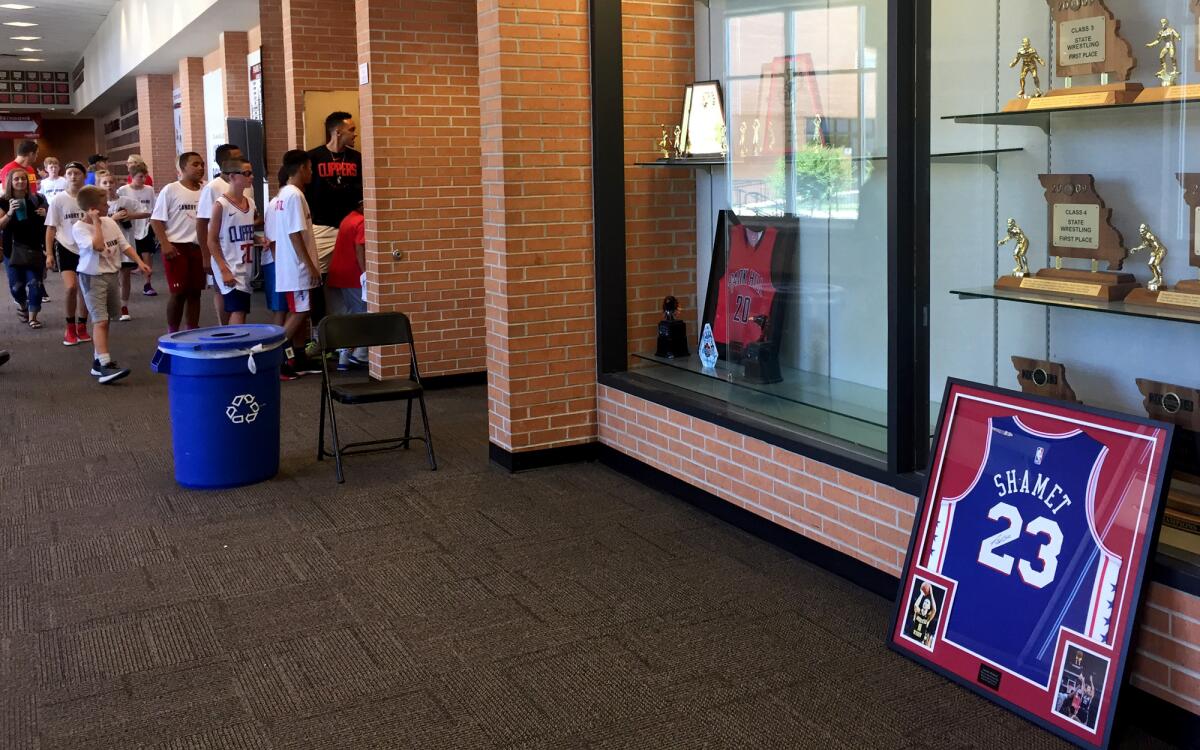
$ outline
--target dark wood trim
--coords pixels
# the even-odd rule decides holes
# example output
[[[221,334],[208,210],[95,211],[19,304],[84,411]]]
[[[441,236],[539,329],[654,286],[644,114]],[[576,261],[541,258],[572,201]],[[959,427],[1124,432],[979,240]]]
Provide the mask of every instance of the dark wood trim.
[[[610,0],[590,0],[590,33],[592,116],[592,167],[596,288],[597,356],[598,373],[617,372],[626,369],[628,344],[627,325],[625,179],[622,16],[621,3]]]
[[[422,377],[421,382],[426,391],[442,390],[465,387],[482,386],[487,385],[487,371],[461,373],[428,377]]]
[[[559,465],[592,461],[596,459],[596,452],[599,447],[599,443],[588,443],[530,451],[511,452],[489,441],[489,460],[513,473]]]

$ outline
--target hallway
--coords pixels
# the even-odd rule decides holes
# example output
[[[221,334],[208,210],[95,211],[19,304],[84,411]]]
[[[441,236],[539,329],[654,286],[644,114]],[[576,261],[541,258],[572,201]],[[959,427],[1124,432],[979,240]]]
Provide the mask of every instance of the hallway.
[[[434,392],[429,399],[440,470],[429,473],[420,450],[350,459],[345,486],[335,485],[332,466],[313,461],[319,377],[284,384],[282,474],[259,486],[214,493],[187,492],[173,484],[165,380],[147,369],[166,299],[135,297],[132,323],[113,323],[113,353],[135,373],[117,386],[99,387],[87,374],[87,348],[60,346],[61,288],[53,275],[44,331],[23,328],[5,299],[0,342],[14,357],[0,372],[5,405],[0,431],[0,748],[695,748],[1059,748],[1066,744],[887,650],[883,640],[891,604],[679,502],[594,463],[510,475],[487,463],[487,419],[483,387]],[[347,437],[387,432],[385,418],[346,419]],[[1122,747],[1159,747],[1135,730],[1127,730]]]

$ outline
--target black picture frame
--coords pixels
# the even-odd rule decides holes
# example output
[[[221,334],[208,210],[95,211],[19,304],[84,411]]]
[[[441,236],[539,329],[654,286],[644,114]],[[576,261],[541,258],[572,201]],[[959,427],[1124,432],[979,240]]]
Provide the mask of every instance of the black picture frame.
[[[925,475],[925,486],[919,496],[914,523],[901,573],[900,588],[895,598],[887,640],[889,649],[999,705],[1030,722],[1080,747],[1089,748],[1107,748],[1111,742],[1121,689],[1126,681],[1125,672],[1134,635],[1138,631],[1146,592],[1150,579],[1151,556],[1156,549],[1168,492],[1171,467],[1171,448],[1175,429],[1173,425],[1143,417],[1077,404],[1072,404],[1040,396],[950,377],[946,383],[932,446],[941,446],[947,428],[946,415],[955,387],[963,387],[1030,403],[1050,406],[1100,418],[1145,426],[1163,431],[1163,453],[1155,480],[1156,491],[1152,496],[1147,529],[1136,555],[1137,567],[1123,636],[1113,649],[1115,658],[1111,665],[1116,674],[1109,700],[1112,706],[1098,743],[1089,743],[1053,724],[1046,718],[1007,700],[983,686],[980,680],[972,681],[942,666],[927,655],[897,644],[895,633],[906,614],[908,582],[925,572],[916,567],[914,554],[930,501],[930,484],[933,480],[937,455],[932,449]]]

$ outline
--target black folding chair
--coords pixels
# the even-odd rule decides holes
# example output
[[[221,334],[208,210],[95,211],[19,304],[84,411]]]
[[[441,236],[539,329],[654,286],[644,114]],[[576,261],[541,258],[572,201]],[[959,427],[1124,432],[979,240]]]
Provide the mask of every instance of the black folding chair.
[[[320,432],[318,444],[318,460],[335,457],[337,483],[344,482],[342,456],[407,448],[413,440],[425,441],[429,470],[437,470],[410,322],[406,315],[396,312],[326,316],[318,327],[319,342],[322,352],[322,375]],[[366,381],[336,382],[331,379],[328,353],[336,354],[337,350],[386,345],[408,345],[410,357],[410,374],[407,380]],[[334,401],[350,406],[401,400],[407,401],[404,436],[387,439],[340,444]],[[411,424],[414,399],[419,402],[425,436],[411,436]],[[325,447],[326,405],[332,430],[333,452],[327,451]]]

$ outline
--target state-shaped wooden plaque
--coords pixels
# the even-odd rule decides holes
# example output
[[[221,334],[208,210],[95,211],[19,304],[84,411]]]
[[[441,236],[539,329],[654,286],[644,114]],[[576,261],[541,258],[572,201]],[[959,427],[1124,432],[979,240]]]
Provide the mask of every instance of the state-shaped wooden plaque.
[[[1128,254],[1122,235],[1112,224],[1112,211],[1097,192],[1093,174],[1041,174],[1038,179],[1044,188],[1048,209],[1047,223],[1048,255],[1052,257],[1077,258],[1107,262],[1108,271],[1120,271]]]
[[[1128,81],[1137,62],[1131,44],[1120,35],[1121,23],[1102,0],[1047,0],[1055,27],[1057,75],[1065,77],[1107,73],[1111,79],[1120,82]]]
[[[1019,385],[1023,393],[1057,399],[1070,403],[1079,403],[1075,393],[1067,381],[1064,365],[1060,363],[1017,356],[1012,356],[1011,360],[1016,370]]]
[[[1135,381],[1143,397],[1143,406],[1148,416],[1196,432],[1200,432],[1200,391],[1194,388],[1139,378]]]

